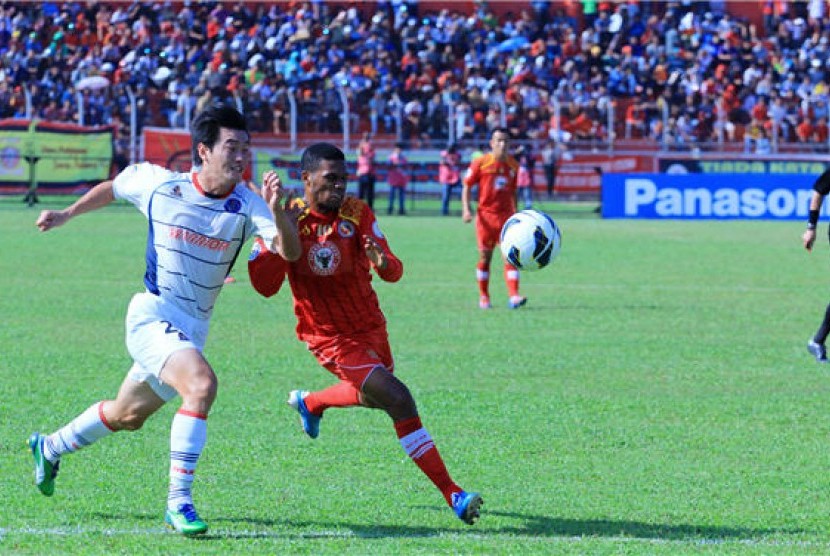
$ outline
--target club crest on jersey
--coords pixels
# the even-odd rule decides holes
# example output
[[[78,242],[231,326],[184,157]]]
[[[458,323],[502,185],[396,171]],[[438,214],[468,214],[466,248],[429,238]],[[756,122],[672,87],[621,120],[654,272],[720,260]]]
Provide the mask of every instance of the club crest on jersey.
[[[171,193],[173,196],[181,198],[182,196],[181,187],[178,185],[176,185],[172,188]]]
[[[231,198],[226,201],[224,205],[224,209],[228,212],[233,213],[238,213],[241,208],[241,202],[235,198]]]
[[[337,230],[339,235],[344,238],[349,238],[353,237],[355,233],[355,229],[354,225],[350,222],[344,221],[340,221],[337,225]]]
[[[307,258],[310,267],[315,274],[326,276],[334,273],[339,266],[341,259],[341,255],[339,250],[333,242],[326,241],[318,244],[316,243],[310,247]]]

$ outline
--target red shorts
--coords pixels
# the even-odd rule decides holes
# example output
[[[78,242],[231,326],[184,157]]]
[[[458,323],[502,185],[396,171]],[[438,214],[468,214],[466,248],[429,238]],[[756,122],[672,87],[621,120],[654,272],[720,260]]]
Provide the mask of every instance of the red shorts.
[[[476,231],[479,250],[493,250],[499,241],[502,226],[513,214],[500,214],[478,211],[476,219]]]
[[[360,391],[365,380],[374,368],[381,366],[390,372],[394,372],[394,364],[385,327],[362,334],[332,338],[323,338],[312,340],[307,343],[308,348],[320,364],[343,381],[348,382]]]

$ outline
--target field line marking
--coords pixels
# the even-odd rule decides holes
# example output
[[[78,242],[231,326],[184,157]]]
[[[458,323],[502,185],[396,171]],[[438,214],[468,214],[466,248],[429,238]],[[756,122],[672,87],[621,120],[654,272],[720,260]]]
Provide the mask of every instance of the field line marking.
[[[473,538],[484,541],[491,540],[510,539],[541,543],[570,544],[599,541],[614,543],[638,543],[660,545],[694,546],[725,545],[735,544],[752,547],[805,548],[830,548],[830,542],[768,539],[704,538],[670,539],[622,536],[524,536],[517,537],[508,533],[445,533],[431,534],[427,533],[393,536],[386,534],[358,534],[348,531],[325,530],[287,533],[283,532],[247,530],[238,531],[213,529],[208,532],[210,537],[223,537],[229,539],[347,539],[383,539],[387,538],[414,539],[434,538],[439,539],[468,539]],[[136,535],[141,536],[172,535],[176,534],[164,527],[143,529],[139,528],[127,529],[78,527],[37,528],[33,527],[13,528],[0,528],[0,543],[9,535],[62,536],[75,536],[95,534],[107,536],[123,536]]]

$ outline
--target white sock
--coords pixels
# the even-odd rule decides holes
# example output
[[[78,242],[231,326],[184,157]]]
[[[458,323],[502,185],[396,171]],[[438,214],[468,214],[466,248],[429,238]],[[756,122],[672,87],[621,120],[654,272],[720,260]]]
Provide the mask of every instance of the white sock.
[[[175,512],[180,504],[192,504],[191,488],[197,463],[206,442],[207,436],[206,415],[197,414],[180,409],[174,417],[171,427],[170,480],[168,495],[168,509]]]
[[[106,422],[103,413],[103,401],[94,404],[65,426],[46,438],[43,449],[44,455],[50,462],[55,463],[63,454],[71,453],[88,446],[100,439],[114,432]]]

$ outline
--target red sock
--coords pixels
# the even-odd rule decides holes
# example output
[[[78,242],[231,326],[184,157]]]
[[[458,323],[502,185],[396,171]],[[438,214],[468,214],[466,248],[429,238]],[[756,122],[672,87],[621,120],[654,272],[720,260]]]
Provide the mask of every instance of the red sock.
[[[404,450],[422,471],[435,485],[441,491],[447,502],[451,506],[451,495],[462,490],[462,489],[452,481],[443,461],[429,433],[423,427],[418,416],[393,423],[397,434],[397,435]]]
[[[519,271],[512,265],[505,263],[504,266],[504,275],[506,286],[507,284],[508,295],[512,297],[519,295]]]
[[[480,293],[480,295],[489,297],[489,266],[482,262],[477,262],[477,268],[476,275]]]
[[[341,382],[320,391],[309,393],[304,399],[305,405],[310,412],[315,415],[322,415],[325,410],[332,407],[348,407],[360,405],[359,391],[347,382]]]

